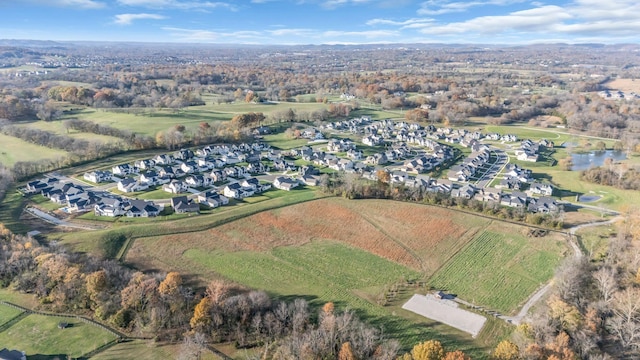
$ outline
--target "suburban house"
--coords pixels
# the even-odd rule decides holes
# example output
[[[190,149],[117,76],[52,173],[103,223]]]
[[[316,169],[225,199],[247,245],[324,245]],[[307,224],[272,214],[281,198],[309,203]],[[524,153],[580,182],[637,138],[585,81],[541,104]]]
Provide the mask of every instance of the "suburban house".
[[[194,152],[188,149],[183,149],[176,151],[173,155],[173,157],[177,160],[186,161],[194,157]]]
[[[158,165],[169,165],[173,164],[175,160],[174,159],[171,155],[165,154],[159,154],[161,155],[156,155],[153,159],[154,163]]]
[[[297,181],[291,178],[285,177],[277,177],[273,182],[273,186],[277,188],[282,190],[289,191],[294,188],[298,186],[299,184]]]
[[[140,174],[139,178],[138,178],[141,183],[144,183],[149,185],[152,186],[156,184],[158,180],[159,176],[157,172],[155,171],[147,171],[147,172]]]
[[[220,170],[212,170],[209,176],[214,182],[221,182],[227,179],[226,173]]]
[[[167,192],[176,194],[181,193],[187,191],[188,187],[188,185],[184,182],[180,180],[175,180],[175,179],[170,182],[171,183],[165,184],[163,185],[162,189]]]
[[[0,350],[0,360],[27,360],[26,353],[21,351],[15,350],[10,350],[6,348],[4,348]]]
[[[249,187],[244,187],[238,182],[227,185],[223,190],[223,194],[225,197],[237,199],[242,199],[254,195],[255,190]]]
[[[124,214],[128,217],[153,217],[158,216],[162,208],[152,202],[143,200],[128,200],[124,205]]]
[[[528,207],[527,206],[528,211],[536,213],[552,213],[558,211],[559,209],[558,205],[554,199],[550,197],[546,197],[535,198],[531,198]]]
[[[42,179],[41,179],[29,182],[26,186],[26,192],[31,193],[40,193],[45,189],[52,186],[59,181],[57,178],[44,178]]]
[[[94,205],[94,214],[97,216],[103,216],[112,217],[121,216],[125,214],[125,212],[123,208],[121,199],[114,197],[107,197],[102,199],[99,203]]]
[[[551,196],[553,192],[553,188],[550,184],[534,182],[530,186],[529,191],[531,194],[547,196]]]
[[[134,162],[134,166],[140,169],[148,170],[149,169],[153,168],[155,165],[155,161],[154,161],[150,159],[146,159],[142,160],[137,160]]]
[[[199,204],[192,201],[187,198],[187,196],[180,196],[171,198],[171,206],[174,210],[174,212],[179,214],[186,213],[194,213],[192,212],[198,213],[200,210]]]
[[[136,170],[136,169],[128,164],[120,164],[122,165],[117,165],[112,167],[112,171],[113,175],[124,176],[138,172]]]
[[[511,193],[503,194],[501,199],[500,204],[504,206],[519,208],[524,208],[527,203],[527,195],[523,192],[515,191]]]
[[[96,171],[88,172],[83,175],[84,179],[91,182],[96,183],[111,181],[112,177],[112,173],[107,171],[103,171],[97,170]]]
[[[451,197],[457,197],[462,198],[469,199],[473,198],[476,192],[476,188],[472,185],[470,184],[466,184],[460,188],[451,190]]]
[[[229,204],[229,200],[227,197],[223,196],[218,193],[214,191],[207,191],[199,194],[197,199],[199,203],[207,206],[211,208],[215,208],[221,206]]]
[[[129,178],[126,178],[121,180],[117,183],[117,187],[119,191],[126,193],[136,192],[145,190],[149,188],[149,185]]]
[[[318,186],[320,183],[320,177],[315,175],[303,175],[300,179],[305,185],[312,186]]]
[[[211,184],[212,180],[210,177],[201,175],[189,175],[185,180],[186,184],[193,187],[197,187],[208,186]]]

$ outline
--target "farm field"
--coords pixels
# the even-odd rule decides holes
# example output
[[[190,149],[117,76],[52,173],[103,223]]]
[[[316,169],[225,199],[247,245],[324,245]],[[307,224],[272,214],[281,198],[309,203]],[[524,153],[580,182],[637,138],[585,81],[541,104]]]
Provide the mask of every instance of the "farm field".
[[[36,121],[17,124],[18,126],[37,129],[51,132],[56,134],[69,136],[69,137],[105,143],[121,141],[121,140],[115,137],[90,133],[82,132],[75,130],[68,130],[64,128],[62,119],[57,121]]]
[[[633,92],[640,93],[640,80],[635,79],[623,78],[618,78],[605,84],[609,89],[620,90],[626,92]]]
[[[54,159],[68,156],[67,152],[62,150],[49,148],[42,146],[36,145],[14,137],[0,134],[0,163],[6,166],[13,166],[16,162],[23,161],[37,161],[45,159]]]
[[[116,338],[113,335],[96,326],[86,323],[75,318],[69,318],[31,314],[0,333],[0,344],[9,348],[19,349],[26,352],[27,356],[39,355],[40,356],[79,357]],[[57,325],[62,321],[67,322],[70,327],[60,330]]]
[[[467,301],[506,313],[512,312],[540,286],[553,276],[554,270],[562,259],[566,246],[560,239],[548,238],[528,238],[516,226],[501,224],[492,224],[454,257],[428,281],[431,286],[455,294]]]
[[[101,256],[103,244],[99,241],[94,241],[109,233],[125,234],[126,238],[136,238],[146,236],[160,236],[170,234],[183,234],[206,230],[223,224],[261,212],[323,197],[325,196],[308,188],[300,188],[277,197],[280,192],[274,190],[274,197],[255,204],[240,203],[236,206],[226,206],[215,209],[209,214],[191,216],[180,214],[182,218],[168,221],[162,216],[154,218],[122,218],[118,220],[113,228],[94,231],[89,239],[84,232],[50,234],[49,237],[70,246],[73,250],[92,253]]]
[[[383,307],[376,302],[389,286],[409,280],[425,279],[429,283],[447,285],[459,281],[459,274],[445,269],[456,268],[462,262],[478,284],[474,289],[484,296],[480,299],[471,291],[457,293],[464,299],[509,313],[526,300],[539,284],[548,280],[566,250],[561,237],[548,236],[540,239],[525,238],[526,227],[500,223],[484,218],[430,206],[381,200],[349,200],[337,198],[328,198],[263,212],[204,231],[137,238],[127,253],[126,261],[137,268],[178,271],[203,280],[222,277],[250,287],[263,289],[277,297],[305,296],[316,305],[332,300],[339,306],[354,309],[370,321],[385,324],[385,332],[401,339],[408,344],[430,334],[434,330],[415,325],[428,324],[447,334],[449,340],[465,348],[493,346],[504,329],[494,323],[475,340],[471,341],[459,332],[441,324],[418,318],[401,309],[398,301]],[[487,258],[477,262],[469,255],[477,253],[493,232],[499,241],[489,239],[492,246],[485,252],[487,256],[497,255],[497,265],[487,266]],[[422,290],[407,290],[402,300],[406,300],[413,292]],[[508,299],[500,303],[491,294]]]

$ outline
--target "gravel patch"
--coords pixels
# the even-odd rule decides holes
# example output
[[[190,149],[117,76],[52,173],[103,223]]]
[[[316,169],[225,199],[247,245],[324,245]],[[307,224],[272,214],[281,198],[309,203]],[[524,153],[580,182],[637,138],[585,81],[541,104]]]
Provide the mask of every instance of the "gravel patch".
[[[448,325],[468,333],[475,338],[481,330],[487,318],[475,313],[459,308],[456,302],[449,300],[438,299],[432,295],[422,295],[416,294],[402,306],[402,308],[428,318]]]

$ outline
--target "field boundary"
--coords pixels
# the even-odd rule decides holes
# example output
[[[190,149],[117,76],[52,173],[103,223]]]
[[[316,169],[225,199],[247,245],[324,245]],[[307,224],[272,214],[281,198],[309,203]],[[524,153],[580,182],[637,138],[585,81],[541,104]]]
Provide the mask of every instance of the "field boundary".
[[[335,195],[322,194],[319,196],[317,191],[312,199],[302,199],[293,203],[278,203],[287,198],[287,197],[280,197],[267,200],[255,204],[256,205],[263,205],[266,203],[274,202],[273,206],[264,206],[244,212],[219,219],[214,219],[209,223],[188,229],[182,229],[173,231],[161,232],[152,235],[144,236],[133,236],[127,240],[115,260],[121,261],[125,260],[128,252],[133,245],[136,239],[148,237],[172,235],[179,234],[183,234],[200,231],[204,231],[263,212],[274,210],[311,201],[318,200],[334,196]],[[231,212],[239,208],[231,208],[224,213]],[[187,219],[174,220],[177,221],[183,221]],[[248,206],[253,206],[254,204],[249,204]]]

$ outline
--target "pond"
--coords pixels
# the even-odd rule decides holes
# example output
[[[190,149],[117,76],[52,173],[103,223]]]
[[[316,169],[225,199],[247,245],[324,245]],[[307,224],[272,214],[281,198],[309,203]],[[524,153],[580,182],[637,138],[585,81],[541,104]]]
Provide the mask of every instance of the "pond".
[[[598,195],[580,195],[578,198],[578,202],[593,202],[598,200],[602,198],[602,196]]]
[[[613,150],[607,150],[605,151],[593,151],[586,153],[571,154],[572,162],[572,170],[577,171],[585,170],[593,167],[602,166],[606,158],[611,158],[615,161],[623,160],[627,158],[623,151]]]

